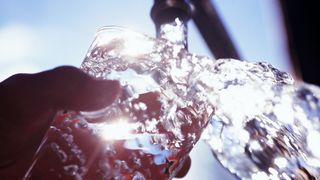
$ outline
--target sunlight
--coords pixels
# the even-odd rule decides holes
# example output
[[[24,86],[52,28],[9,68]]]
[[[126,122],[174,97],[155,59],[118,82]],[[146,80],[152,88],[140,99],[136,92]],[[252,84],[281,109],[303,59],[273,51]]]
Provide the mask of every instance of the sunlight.
[[[102,126],[98,127],[98,133],[103,139],[107,140],[111,140],[129,139],[133,137],[132,134],[133,134],[132,132],[137,128],[137,124],[133,123],[128,123],[126,119],[122,118],[117,121],[113,123],[105,123],[100,125]]]
[[[36,46],[37,40],[38,42],[36,31],[30,26],[25,25],[21,24],[10,24],[8,25],[0,28],[0,62],[10,62],[15,61],[15,62],[24,60],[26,58],[34,56],[34,55],[37,51]]]

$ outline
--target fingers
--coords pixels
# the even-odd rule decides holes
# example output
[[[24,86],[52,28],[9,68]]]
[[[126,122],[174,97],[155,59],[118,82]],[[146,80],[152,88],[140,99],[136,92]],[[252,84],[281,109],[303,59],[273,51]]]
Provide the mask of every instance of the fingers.
[[[99,80],[94,79],[75,67],[63,66],[47,71],[35,74],[17,74],[7,79],[0,84],[0,97],[2,106],[10,112],[12,116],[13,111],[22,113],[23,115],[28,114],[32,114],[48,109],[86,110],[87,111],[94,110],[105,107],[111,103],[117,98],[120,91],[119,83],[115,81]]]
[[[73,67],[64,66],[52,70],[44,75],[51,79],[55,83],[51,83],[51,89],[45,88],[45,90],[52,92],[55,94],[50,100],[55,103],[56,108],[62,109],[81,110],[87,110],[85,111],[96,110],[105,107],[110,104],[118,97],[120,90],[120,86],[118,81],[99,80],[92,78],[78,69]]]
[[[190,156],[188,156],[183,165],[183,166],[176,175],[175,177],[177,178],[181,178],[185,176],[189,170],[191,165],[191,160]]]

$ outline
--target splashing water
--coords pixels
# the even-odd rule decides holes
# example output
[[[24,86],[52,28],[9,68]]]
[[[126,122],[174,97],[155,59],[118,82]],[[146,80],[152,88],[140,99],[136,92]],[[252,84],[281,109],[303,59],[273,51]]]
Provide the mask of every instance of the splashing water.
[[[175,44],[163,39],[154,39],[134,32],[119,28],[106,28],[99,31],[81,67],[87,73],[97,78],[119,80],[122,87],[122,94],[119,100],[107,107],[95,112],[71,112],[58,114],[48,133],[47,138],[38,154],[38,158],[28,176],[32,179],[45,176],[49,176],[57,178],[97,179],[171,179],[181,167],[188,154],[200,137],[202,131],[207,124],[209,115],[214,111],[213,107],[206,97],[207,90],[213,90],[204,72],[209,75],[213,65],[213,61],[204,57],[199,57],[188,53],[184,48],[184,44]]]
[[[319,101],[320,93],[319,88],[305,84],[296,85],[290,76],[265,63],[251,63],[228,59],[214,61],[208,58],[194,55],[187,52],[182,44],[175,44],[163,39],[155,39],[120,28],[104,28],[99,31],[81,67],[87,73],[98,78],[119,80],[123,90],[120,99],[108,107],[95,112],[60,112],[56,117],[37,155],[36,159],[26,177],[33,179],[41,177],[84,179],[172,179],[207,125],[203,138],[211,147],[215,157],[231,172],[244,179],[297,179],[319,177],[320,153],[318,149],[320,105]]]
[[[319,129],[320,125],[319,121],[320,113],[320,89],[314,86],[301,83],[294,83],[293,79],[286,73],[281,72],[270,65],[265,63],[254,63],[226,60],[216,61],[213,75],[212,85],[216,88],[210,95],[218,98],[214,103],[216,110],[214,114],[211,118],[210,123],[203,137],[212,149],[215,156],[228,170],[243,179],[312,179],[320,177],[320,166],[319,141],[320,133]]]

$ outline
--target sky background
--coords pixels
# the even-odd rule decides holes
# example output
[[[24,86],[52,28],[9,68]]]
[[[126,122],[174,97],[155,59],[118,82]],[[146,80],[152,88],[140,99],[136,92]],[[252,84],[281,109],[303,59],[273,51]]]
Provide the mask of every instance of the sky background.
[[[66,0],[47,1],[43,0],[0,0],[0,81],[16,73],[30,73],[42,71],[62,65],[71,65],[79,67],[93,39],[94,34],[98,28],[108,25],[114,25],[126,27],[151,36],[155,34],[154,26],[149,14],[153,1],[149,0],[92,0],[88,1]],[[292,72],[289,62],[280,9],[276,0],[261,1],[253,0],[211,0],[215,5],[243,60],[269,62],[281,70]],[[221,168],[214,159],[210,151],[203,142],[199,142],[192,152],[192,167],[186,179],[219,179],[223,176],[225,180],[234,178]],[[189,52],[212,57],[204,42],[192,21],[189,24]]]

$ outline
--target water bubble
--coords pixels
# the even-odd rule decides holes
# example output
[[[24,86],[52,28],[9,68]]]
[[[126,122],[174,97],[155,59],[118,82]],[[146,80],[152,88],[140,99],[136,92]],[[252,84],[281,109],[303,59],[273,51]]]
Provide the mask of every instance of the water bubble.
[[[142,173],[136,171],[132,178],[132,180],[144,180],[147,178],[144,177]]]
[[[51,149],[55,152],[57,152],[60,148],[60,147],[57,143],[53,142],[51,144],[50,142]]]
[[[138,103],[139,109],[141,109],[143,111],[147,110],[147,107],[145,103],[140,102]]]
[[[78,165],[72,164],[71,165],[67,165],[63,167],[64,171],[67,175],[72,175],[73,176],[77,174],[77,172],[79,169]]]
[[[59,149],[56,153],[59,158],[61,161],[61,162],[65,163],[66,162],[68,157],[67,156],[67,155],[64,151],[60,150]]]

